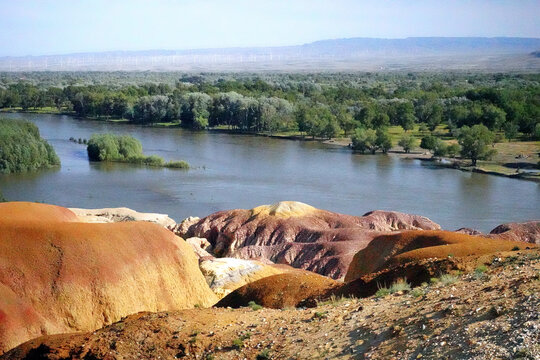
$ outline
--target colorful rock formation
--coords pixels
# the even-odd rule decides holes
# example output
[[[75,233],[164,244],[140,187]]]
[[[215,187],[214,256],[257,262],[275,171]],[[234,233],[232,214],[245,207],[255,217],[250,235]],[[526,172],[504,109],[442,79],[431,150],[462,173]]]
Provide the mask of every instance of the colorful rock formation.
[[[318,209],[302,203],[294,202],[282,202],[272,205],[263,205],[250,210],[234,210],[217,212],[202,219],[189,227],[183,236],[205,238],[212,244],[212,251],[215,256],[267,260],[280,264],[286,264],[294,267],[308,270],[337,279],[344,277],[350,262],[355,253],[362,249],[375,237],[385,232],[408,229],[422,229],[427,230],[440,229],[440,227],[425,217],[394,212],[376,211],[368,213],[361,217],[340,214]]]

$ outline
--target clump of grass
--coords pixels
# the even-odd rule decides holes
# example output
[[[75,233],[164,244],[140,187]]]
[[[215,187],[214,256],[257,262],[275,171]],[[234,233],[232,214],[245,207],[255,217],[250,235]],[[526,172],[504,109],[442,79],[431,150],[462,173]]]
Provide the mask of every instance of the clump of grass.
[[[240,338],[242,341],[246,340],[250,338],[252,334],[252,333],[248,331],[246,332],[242,335],[241,334]]]
[[[244,346],[243,340],[240,338],[236,338],[238,339],[233,340],[232,347],[239,350],[240,349]]]
[[[270,359],[270,349],[266,348],[267,349],[263,349],[256,357],[256,360],[265,360]]]
[[[458,281],[458,277],[457,275],[449,274],[444,274],[440,277],[440,281],[443,285],[447,285],[452,284]]]
[[[264,307],[258,304],[254,301],[250,301],[248,304],[248,305],[252,310],[257,311],[263,308]]]
[[[385,287],[380,287],[375,294],[375,295],[377,298],[381,298],[386,296],[390,294],[390,289],[389,289]]]
[[[341,296],[337,296],[333,294],[328,298],[329,299],[323,301],[317,302],[317,306],[331,305],[336,306],[344,302],[349,301],[355,300],[355,298],[353,297],[346,297],[342,295]]]
[[[315,318],[319,319],[326,318],[328,313],[329,312],[325,311],[323,312],[315,312],[314,314],[314,318]]]
[[[190,167],[189,163],[185,162],[187,161],[179,160],[181,161],[171,161],[167,162],[164,166],[168,168],[183,169],[189,169]]]
[[[479,265],[475,270],[473,275],[475,279],[480,279],[484,277],[486,272],[488,271],[488,267],[484,265]]]
[[[414,297],[419,297],[424,295],[425,294],[424,291],[418,288],[416,288],[411,291],[411,295]]]
[[[391,285],[389,291],[391,292],[389,293],[394,293],[402,291],[410,291],[411,289],[410,285],[407,283],[406,279],[399,279]]]
[[[476,273],[483,273],[487,272],[488,269],[486,265],[479,265],[475,270]]]
[[[440,279],[438,278],[430,278],[430,284],[436,284],[440,282]]]

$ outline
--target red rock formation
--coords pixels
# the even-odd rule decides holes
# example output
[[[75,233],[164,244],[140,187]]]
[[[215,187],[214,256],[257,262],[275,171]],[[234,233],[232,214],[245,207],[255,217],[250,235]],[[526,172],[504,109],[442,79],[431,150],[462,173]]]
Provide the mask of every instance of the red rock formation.
[[[509,223],[500,225],[493,229],[490,233],[490,237],[495,237],[515,241],[521,241],[530,243],[535,244],[540,244],[540,221],[528,221],[530,222],[518,223]]]
[[[394,212],[376,211],[368,213],[361,217],[340,214],[314,208],[308,205],[296,202],[282,202],[269,206],[265,205],[249,210],[234,210],[217,212],[190,226],[184,237],[200,237],[208,239],[212,245],[211,251],[214,255],[250,259],[270,260],[275,263],[287,264],[297,268],[305,269],[338,279],[344,276],[354,254],[364,247],[376,236],[384,232],[406,229],[440,229],[440,227],[425,217]]]
[[[115,321],[126,315],[142,311],[159,311],[211,305],[218,300],[208,286],[198,267],[198,261],[190,246],[168,230],[158,225],[144,222],[98,224],[52,221],[23,221],[12,214],[15,208],[25,220],[59,213],[61,218],[70,219],[70,212],[40,204],[16,204],[0,205],[0,266],[0,353],[39,335],[93,330]]]

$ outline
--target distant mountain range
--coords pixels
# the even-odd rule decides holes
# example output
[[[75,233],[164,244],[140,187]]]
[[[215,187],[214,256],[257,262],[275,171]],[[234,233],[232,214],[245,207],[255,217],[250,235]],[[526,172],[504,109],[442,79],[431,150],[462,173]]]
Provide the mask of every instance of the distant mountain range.
[[[431,70],[540,71],[540,61],[537,55],[540,48],[540,38],[497,37],[493,38],[475,37],[413,37],[401,39],[355,38],[318,41],[302,45],[274,47],[257,47],[175,50],[119,51],[37,56],[11,57],[0,57],[0,71],[82,71],[89,70],[112,71],[116,70],[195,71],[277,71],[360,70],[364,71],[397,70]]]

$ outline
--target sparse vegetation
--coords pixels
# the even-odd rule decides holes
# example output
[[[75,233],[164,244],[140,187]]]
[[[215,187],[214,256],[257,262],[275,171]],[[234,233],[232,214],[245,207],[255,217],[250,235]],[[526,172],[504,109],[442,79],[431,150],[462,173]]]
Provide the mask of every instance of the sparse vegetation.
[[[355,299],[354,297],[337,296],[333,293],[327,300],[321,301],[317,301],[317,306],[322,306],[329,305],[336,306],[344,302],[356,300]]]
[[[454,283],[458,281],[459,277],[457,275],[451,274],[444,274],[440,276],[440,283],[444,285],[454,284]]]
[[[232,343],[232,347],[238,350],[240,350],[243,346],[244,348],[244,343],[242,339],[240,338],[235,338]]]
[[[254,301],[250,301],[248,304],[248,305],[252,310],[257,311],[263,308],[264,307],[258,304]]]
[[[314,318],[319,319],[326,318],[328,313],[327,311],[321,312],[318,311],[314,313]]]
[[[391,292],[389,293],[394,293],[404,291],[410,291],[411,289],[410,285],[411,284],[407,283],[406,279],[399,279],[391,285],[389,291]]]
[[[267,360],[271,358],[270,353],[270,349],[266,348],[267,349],[263,349],[256,357],[256,360]]]
[[[377,292],[375,293],[375,297],[380,298],[384,297],[390,294],[390,289],[385,286],[379,284]]]
[[[479,265],[475,270],[473,275],[475,279],[481,279],[485,277],[486,275],[484,274],[488,271],[488,267],[487,266],[482,264],[483,265]]]

